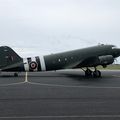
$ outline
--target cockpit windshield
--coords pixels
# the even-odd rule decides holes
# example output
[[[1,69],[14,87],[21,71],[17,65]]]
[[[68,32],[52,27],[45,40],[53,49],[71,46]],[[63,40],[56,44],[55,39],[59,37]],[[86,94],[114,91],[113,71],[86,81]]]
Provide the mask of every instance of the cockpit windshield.
[[[112,49],[118,49],[118,47],[117,46],[113,46]]]

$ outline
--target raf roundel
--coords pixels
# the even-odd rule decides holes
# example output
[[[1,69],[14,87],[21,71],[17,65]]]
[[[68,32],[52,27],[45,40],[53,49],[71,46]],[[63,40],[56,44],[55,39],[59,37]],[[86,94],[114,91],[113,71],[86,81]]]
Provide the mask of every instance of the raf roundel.
[[[33,62],[30,62],[29,67],[30,65],[30,69],[32,69],[32,70],[37,68],[37,63],[35,61],[31,61]]]

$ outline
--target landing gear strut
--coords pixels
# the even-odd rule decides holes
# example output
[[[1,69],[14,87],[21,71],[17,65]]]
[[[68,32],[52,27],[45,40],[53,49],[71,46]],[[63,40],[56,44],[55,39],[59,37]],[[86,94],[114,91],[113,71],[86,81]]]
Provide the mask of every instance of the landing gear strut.
[[[100,78],[101,76],[101,72],[100,71],[96,69],[96,68],[95,66],[95,71],[93,71],[87,68],[85,71],[85,76],[88,77],[92,77],[93,76],[95,78]]]
[[[92,75],[92,71],[91,70],[87,68],[87,70],[85,72],[85,76],[87,77],[91,77]]]

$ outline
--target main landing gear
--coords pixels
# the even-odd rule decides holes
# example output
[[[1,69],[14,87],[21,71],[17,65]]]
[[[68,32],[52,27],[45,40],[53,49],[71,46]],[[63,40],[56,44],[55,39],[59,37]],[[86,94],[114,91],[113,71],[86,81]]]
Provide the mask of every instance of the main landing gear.
[[[100,78],[101,76],[101,72],[95,68],[95,71],[93,71],[88,68],[85,70],[85,76],[88,77],[92,77],[93,76],[95,78]]]

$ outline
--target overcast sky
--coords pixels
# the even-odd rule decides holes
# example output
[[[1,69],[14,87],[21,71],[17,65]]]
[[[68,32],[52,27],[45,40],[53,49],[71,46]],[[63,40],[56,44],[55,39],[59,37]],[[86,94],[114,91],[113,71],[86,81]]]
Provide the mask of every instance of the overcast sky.
[[[74,49],[76,49],[91,46],[99,44],[97,43],[112,44],[116,45],[120,48],[120,0],[0,0],[0,45],[7,45],[11,47],[15,50],[23,57],[30,56],[53,53]]]

